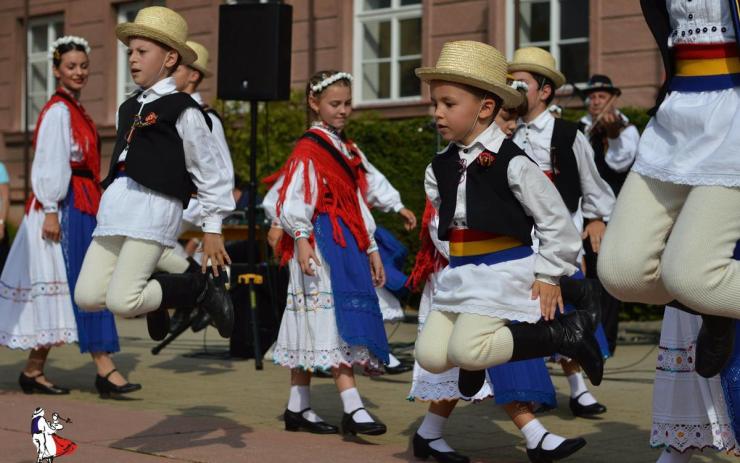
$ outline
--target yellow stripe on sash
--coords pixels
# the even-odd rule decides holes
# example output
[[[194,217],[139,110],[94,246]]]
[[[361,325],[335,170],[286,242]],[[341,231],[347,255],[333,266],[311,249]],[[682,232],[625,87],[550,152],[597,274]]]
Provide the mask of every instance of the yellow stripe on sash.
[[[521,242],[509,236],[503,236],[495,238],[476,241],[460,242],[450,241],[450,256],[460,257],[480,255],[492,253],[509,249],[523,245]]]
[[[705,59],[679,60],[676,61],[676,75],[681,76],[707,76],[714,75],[735,74],[740,73],[740,58],[736,57],[729,57],[725,58]]]

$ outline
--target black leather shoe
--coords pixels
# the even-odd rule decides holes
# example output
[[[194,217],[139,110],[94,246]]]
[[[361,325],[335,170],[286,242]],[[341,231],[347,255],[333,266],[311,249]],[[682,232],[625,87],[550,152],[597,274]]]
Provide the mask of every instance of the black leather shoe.
[[[588,405],[581,405],[578,399],[589,391],[584,391],[575,398],[571,398],[569,404],[572,414],[577,417],[588,417],[602,414],[606,412],[607,408],[603,404],[596,402],[592,404]]]
[[[385,373],[391,375],[395,375],[404,373],[413,370],[413,365],[401,363],[393,367],[385,366]]]
[[[710,378],[719,374],[727,364],[732,354],[734,345],[735,325],[730,318],[701,314],[702,325],[697,338],[695,358],[696,356],[695,370],[699,375],[705,378]]]
[[[564,302],[573,304],[576,309],[586,311],[592,318],[592,324],[596,327],[601,322],[602,289],[601,283],[596,279],[587,278],[585,279],[574,279],[570,277],[562,277],[560,280],[560,286]]]
[[[304,431],[317,434],[335,434],[339,432],[337,427],[322,421],[320,422],[312,422],[306,419],[303,415],[306,411],[310,410],[310,407],[299,412],[294,412],[286,409],[283,416],[285,424],[285,430],[293,432]]]
[[[168,311],[166,308],[159,308],[146,314],[147,327],[150,338],[155,341],[161,341],[166,337],[170,330],[170,319]]]
[[[204,329],[211,324],[211,317],[206,312],[202,310],[198,310],[195,316],[191,319],[190,326],[193,332],[198,332]]]
[[[603,376],[604,360],[598,344],[594,336],[595,327],[592,323],[592,317],[584,311],[576,311],[562,316],[559,321],[563,329],[561,344],[557,352],[576,361],[583,369],[592,384],[597,386],[601,383]]]
[[[370,435],[380,435],[385,434],[387,430],[386,425],[376,420],[376,421],[364,423],[359,423],[353,420],[354,414],[361,410],[366,410],[362,407],[361,407],[348,414],[344,412],[341,425],[343,434],[350,434],[355,435],[359,434]]]
[[[50,395],[65,395],[70,393],[69,389],[61,387],[55,385],[49,386],[44,385],[36,381],[37,377],[43,376],[43,372],[37,374],[33,376],[27,376],[25,373],[21,372],[19,378],[19,384],[22,390],[26,394],[31,394],[35,392]]]
[[[431,442],[441,439],[442,438],[430,439],[426,439],[415,433],[412,443],[414,455],[416,458],[424,460],[430,457],[434,458],[437,462],[444,463],[469,463],[470,459],[466,456],[460,454],[456,452],[441,452],[430,447]]]
[[[193,313],[193,308],[187,307],[189,308],[177,308],[174,312],[170,319],[169,323],[170,327],[169,332],[172,333],[186,329],[185,326],[190,324]]]
[[[196,302],[196,306],[207,312],[222,337],[229,338],[233,332],[234,320],[234,311],[231,299],[225,287],[226,276],[223,268],[218,278],[206,277],[206,285],[203,292],[198,298]]]
[[[484,385],[486,374],[486,370],[480,370],[472,371],[461,368],[459,369],[458,384],[458,388],[461,394],[465,397],[472,397],[476,395]]]
[[[140,390],[142,386],[136,383],[129,383],[119,386],[109,381],[109,376],[118,370],[114,369],[104,376],[96,375],[95,383],[95,387],[101,398],[109,398],[113,394],[125,394]]]
[[[527,449],[527,455],[531,463],[550,463],[557,460],[563,459],[575,453],[586,445],[586,440],[580,437],[579,438],[567,439],[560,444],[557,448],[550,450],[545,450],[541,447],[546,437],[550,433],[546,432],[535,449]]]

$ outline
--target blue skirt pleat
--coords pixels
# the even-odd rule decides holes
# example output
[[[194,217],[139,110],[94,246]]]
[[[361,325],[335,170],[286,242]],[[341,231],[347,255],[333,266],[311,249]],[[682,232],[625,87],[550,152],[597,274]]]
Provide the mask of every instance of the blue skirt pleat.
[[[533,402],[541,404],[549,408],[556,408],[557,404],[555,389],[543,358],[532,359],[506,363],[488,369],[488,374],[493,384],[494,398],[496,404],[501,405],[516,401],[521,402]]]
[[[399,241],[395,237],[389,230],[379,226],[376,230],[374,235],[380,256],[383,263],[386,275],[386,283],[384,287],[398,298],[400,299],[404,297],[409,293],[406,284],[408,277],[403,271],[408,251],[406,247]]]
[[[74,292],[84,258],[92,239],[92,234],[96,226],[96,221],[95,217],[80,211],[74,207],[74,196],[70,187],[62,206],[62,218],[61,225],[62,237],[61,241],[70,293],[78,330],[79,348],[81,353],[98,353],[103,352],[112,353],[120,351],[118,336],[116,328],[114,315],[106,309],[96,312],[86,312],[81,310],[74,301]]]
[[[740,323],[734,319],[735,336],[735,340],[732,354],[727,366],[722,371],[720,375],[724,394],[733,431],[736,439],[740,436]],[[738,242],[734,251],[733,259],[740,260],[740,242]]]
[[[360,250],[354,237],[341,219],[337,219],[347,246],[342,247],[334,240],[331,219],[325,214],[319,214],[314,224],[316,242],[323,257],[329,265],[332,293],[335,309],[335,314],[338,331],[342,339],[351,346],[365,346],[374,355],[385,363],[389,362],[389,348],[377,295],[372,280],[367,253]]]

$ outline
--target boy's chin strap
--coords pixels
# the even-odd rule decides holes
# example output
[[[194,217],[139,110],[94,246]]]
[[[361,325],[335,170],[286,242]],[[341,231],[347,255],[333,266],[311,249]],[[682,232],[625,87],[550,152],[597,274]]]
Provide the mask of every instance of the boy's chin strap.
[[[469,134],[473,131],[478,121],[478,118],[485,102],[485,98],[489,95],[485,94],[482,100],[478,110],[472,124],[469,129],[462,138],[465,139],[467,138]]]
[[[155,84],[160,81],[162,76],[162,72],[165,68],[165,65],[167,58],[168,55],[166,55],[158,72],[155,78],[155,80],[145,87],[142,86],[142,88],[146,89],[150,88]],[[167,77],[166,74],[165,72],[165,77]]]

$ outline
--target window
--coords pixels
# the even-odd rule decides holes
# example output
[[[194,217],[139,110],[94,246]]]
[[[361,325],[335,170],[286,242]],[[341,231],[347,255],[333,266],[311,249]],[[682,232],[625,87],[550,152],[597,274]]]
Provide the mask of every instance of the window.
[[[48,56],[48,51],[52,43],[59,37],[63,35],[64,23],[61,15],[51,17],[35,18],[29,21],[28,36],[28,75],[27,84],[29,88],[28,97],[29,125],[35,125],[40,112],[44,105],[54,92],[56,88],[56,80],[52,71],[52,63]]]
[[[133,81],[128,66],[128,60],[127,47],[119,41],[117,41],[117,100],[119,105],[138,87]],[[149,6],[164,6],[164,0],[148,0],[144,1],[138,1],[130,3],[118,4],[117,23],[129,22],[133,22],[139,10]]]
[[[553,54],[561,70],[565,75],[569,82],[579,83],[588,81],[589,75],[589,0],[508,0],[508,17],[509,41],[509,56],[515,48],[534,46],[544,48]]]
[[[414,74],[414,69],[421,65],[421,0],[355,0],[354,55],[354,73],[355,77],[354,94],[355,101],[365,103],[376,103],[390,101],[417,100],[421,93],[421,84]]]

